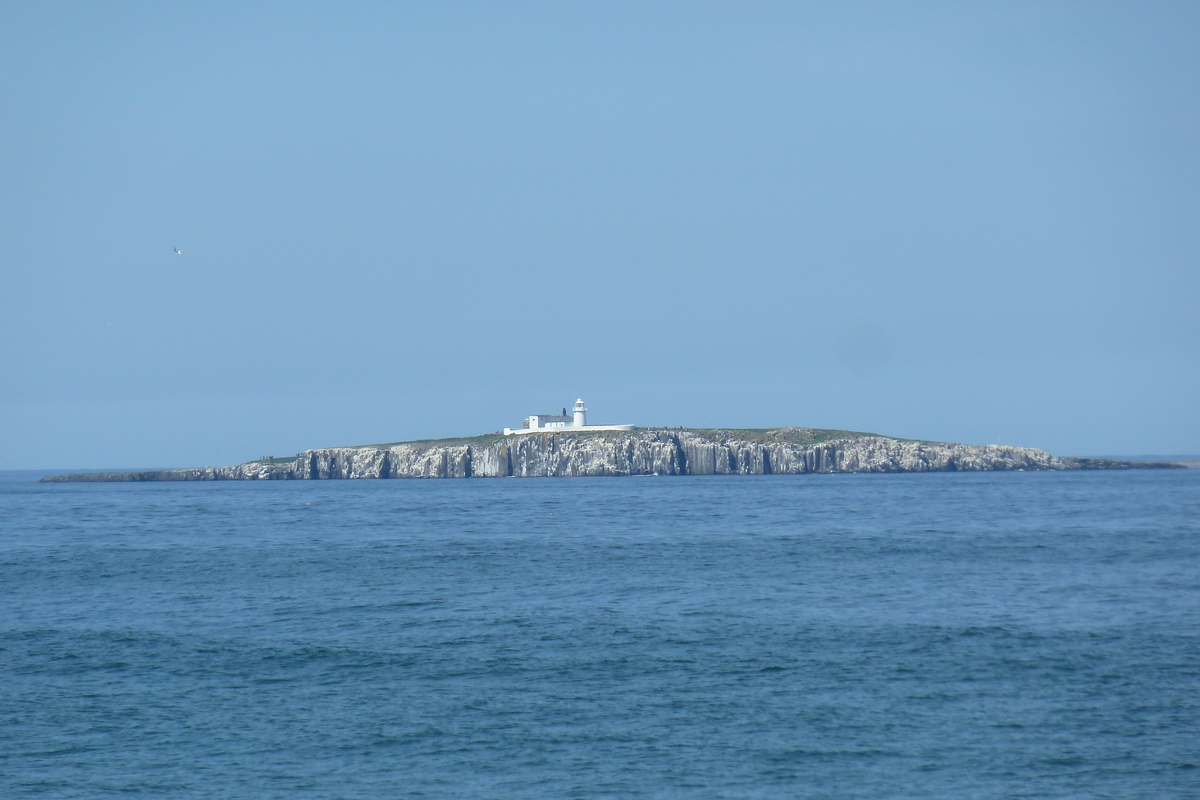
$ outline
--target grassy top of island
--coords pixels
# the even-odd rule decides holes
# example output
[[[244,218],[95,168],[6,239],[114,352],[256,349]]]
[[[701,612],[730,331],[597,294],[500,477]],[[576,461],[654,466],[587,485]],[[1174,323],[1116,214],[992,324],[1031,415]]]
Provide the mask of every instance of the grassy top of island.
[[[568,429],[549,431],[528,435],[618,438],[638,433],[666,433],[685,432],[699,434],[713,442],[744,441],[759,443],[770,443],[785,442],[799,444],[815,444],[830,440],[882,436],[875,433],[830,429],[817,429],[790,426],[774,428],[702,428],[680,427],[638,427],[630,431],[575,431]],[[427,448],[464,446],[487,447],[500,442],[510,441],[514,438],[496,432],[467,437],[454,437],[403,441],[347,446],[352,449],[371,448],[384,448],[401,445],[413,445]],[[296,456],[255,459],[244,463],[268,463],[283,464],[295,462]]]

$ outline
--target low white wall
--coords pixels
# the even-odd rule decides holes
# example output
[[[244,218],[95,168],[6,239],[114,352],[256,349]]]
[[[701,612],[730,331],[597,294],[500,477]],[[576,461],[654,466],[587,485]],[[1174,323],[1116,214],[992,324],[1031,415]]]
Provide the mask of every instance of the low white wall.
[[[532,429],[513,429],[505,428],[502,433],[507,436],[540,433],[560,433],[606,431],[626,431],[633,430],[635,426],[631,425],[590,425],[582,427],[544,428]]]

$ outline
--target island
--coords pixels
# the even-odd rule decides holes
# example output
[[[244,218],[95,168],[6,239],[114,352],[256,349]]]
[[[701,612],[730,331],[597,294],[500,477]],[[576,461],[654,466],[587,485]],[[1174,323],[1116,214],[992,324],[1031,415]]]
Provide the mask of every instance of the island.
[[[561,427],[456,438],[306,450],[290,458],[267,457],[232,466],[153,471],[56,475],[43,478],[42,482],[272,480],[724,475],[994,471],[1150,469],[1181,467],[1170,463],[1143,463],[1106,459],[1057,457],[1039,449],[1002,445],[971,445],[912,440],[861,432],[793,427],[754,429],[635,428],[631,426],[565,426]]]

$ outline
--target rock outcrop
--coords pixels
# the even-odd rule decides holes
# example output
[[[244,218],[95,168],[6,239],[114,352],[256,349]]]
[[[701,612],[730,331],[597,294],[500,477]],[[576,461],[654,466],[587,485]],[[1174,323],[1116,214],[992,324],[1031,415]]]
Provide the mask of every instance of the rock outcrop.
[[[307,450],[287,462],[259,461],[224,467],[160,471],[63,475],[44,478],[44,482],[99,481],[169,481],[406,478],[557,477],[669,475],[849,473],[1161,468],[1177,465],[1058,457],[1037,449],[995,445],[976,446],[903,440],[883,436],[798,428],[762,430],[720,430],[649,429],[626,432],[535,434]]]

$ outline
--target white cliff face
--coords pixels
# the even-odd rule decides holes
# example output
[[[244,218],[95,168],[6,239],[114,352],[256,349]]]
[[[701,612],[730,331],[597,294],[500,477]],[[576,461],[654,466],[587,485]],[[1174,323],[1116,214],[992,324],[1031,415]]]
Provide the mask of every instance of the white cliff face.
[[[507,449],[512,476],[521,477],[616,476],[666,474],[683,474],[677,446],[670,435],[653,431],[631,434],[526,436],[512,442],[495,443],[492,447]]]
[[[820,441],[814,430],[784,427],[763,432],[655,430],[628,432],[539,434],[472,443],[439,444],[435,442],[308,450],[290,464],[256,462],[226,467],[153,472],[54,476],[43,481],[253,480],[399,478],[538,477],[897,472],[1110,469],[1173,465],[1140,465],[1118,461],[1059,458],[1037,449],[994,445],[976,446],[909,441],[877,436],[854,436]]]

